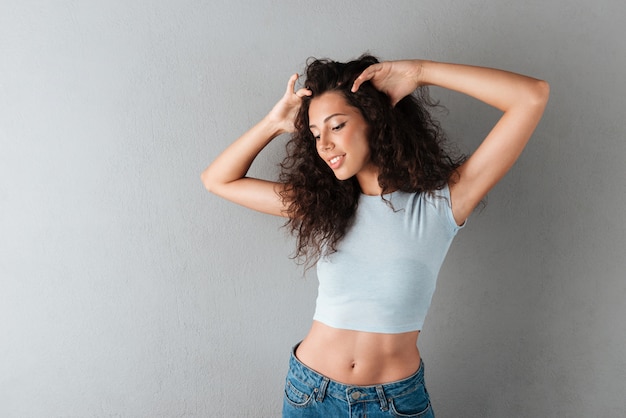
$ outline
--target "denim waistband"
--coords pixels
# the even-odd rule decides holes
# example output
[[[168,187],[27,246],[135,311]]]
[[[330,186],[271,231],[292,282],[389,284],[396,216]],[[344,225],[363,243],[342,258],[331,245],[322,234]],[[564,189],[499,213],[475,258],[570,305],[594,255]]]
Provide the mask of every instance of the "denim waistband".
[[[295,354],[298,344],[291,351],[289,366],[289,372],[301,382],[315,389],[316,397],[318,401],[322,401],[326,395],[334,398],[352,403],[356,402],[373,401],[380,401],[383,407],[386,407],[386,403],[391,399],[406,394],[414,389],[417,383],[424,383],[424,364],[420,360],[420,365],[417,371],[410,376],[397,381],[382,384],[363,386],[344,384],[333,380],[313,370],[300,361]]]

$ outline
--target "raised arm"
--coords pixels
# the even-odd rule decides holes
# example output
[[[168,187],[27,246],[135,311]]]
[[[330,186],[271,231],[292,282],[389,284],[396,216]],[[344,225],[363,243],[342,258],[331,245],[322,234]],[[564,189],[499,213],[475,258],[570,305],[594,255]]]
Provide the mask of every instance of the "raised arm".
[[[295,73],[289,80],[285,94],[269,113],[258,123],[233,143],[216,158],[202,174],[201,178],[207,190],[217,195],[240,205],[262,212],[279,216],[286,216],[285,207],[279,194],[284,189],[284,185],[276,182],[247,177],[246,175],[255,158],[274,138],[283,133],[292,132],[294,128],[293,122],[299,108],[303,96],[311,94],[309,90],[303,88],[294,93],[294,87],[298,77]]]
[[[499,109],[504,113],[478,148],[459,169],[459,177],[450,183],[453,215],[459,225],[463,222],[487,193],[506,173],[518,158],[541,118],[549,97],[549,87],[546,82],[529,77],[496,69],[418,60],[379,63],[367,68],[355,82],[353,92],[365,81],[369,80],[380,90],[388,94],[394,104],[418,87],[424,85],[435,85],[464,93]]]

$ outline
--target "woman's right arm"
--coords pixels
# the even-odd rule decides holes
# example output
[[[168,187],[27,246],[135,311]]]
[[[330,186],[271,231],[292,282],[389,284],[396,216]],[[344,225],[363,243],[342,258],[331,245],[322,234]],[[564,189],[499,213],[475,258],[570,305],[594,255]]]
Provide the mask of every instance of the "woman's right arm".
[[[287,216],[286,207],[279,194],[284,191],[285,185],[275,182],[247,177],[246,175],[255,158],[274,138],[283,133],[294,132],[294,120],[300,106],[303,97],[312,94],[309,90],[303,88],[294,93],[294,86],[298,77],[295,73],[289,80],[285,94],[269,113],[258,123],[233,143],[217,157],[201,175],[202,180],[207,190],[217,195],[240,205],[265,213],[280,216]]]

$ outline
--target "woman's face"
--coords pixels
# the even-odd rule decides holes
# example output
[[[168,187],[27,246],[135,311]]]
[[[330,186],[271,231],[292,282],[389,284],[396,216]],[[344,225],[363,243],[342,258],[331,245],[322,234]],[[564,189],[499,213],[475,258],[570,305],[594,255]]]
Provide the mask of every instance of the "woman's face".
[[[312,99],[309,105],[309,127],[316,141],[316,148],[319,155],[333,171],[336,177],[341,180],[346,180],[356,175],[360,183],[366,175],[378,172],[371,162],[368,138],[369,126],[358,109],[348,104],[342,94],[337,92],[327,92]]]

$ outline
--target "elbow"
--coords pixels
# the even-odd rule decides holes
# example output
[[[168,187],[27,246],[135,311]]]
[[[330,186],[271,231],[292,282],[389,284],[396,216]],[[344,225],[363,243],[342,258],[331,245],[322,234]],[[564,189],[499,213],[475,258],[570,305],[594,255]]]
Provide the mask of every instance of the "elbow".
[[[550,91],[550,87],[549,83],[543,80],[536,80],[532,93],[532,100],[534,104],[543,108],[547,103],[549,99]]]
[[[202,172],[200,176],[202,182],[206,190],[213,193],[214,187],[214,182],[210,172],[210,168],[208,168]]]
[[[550,90],[549,84],[545,81],[537,79],[531,79],[529,83],[527,83],[513,107],[516,107],[524,112],[530,112],[541,115],[546,107],[549,98]]]

